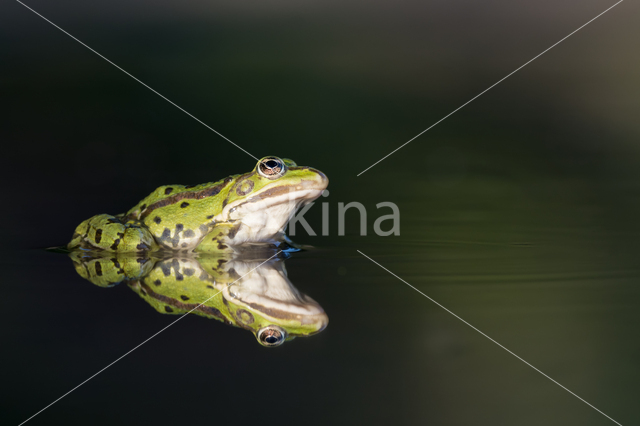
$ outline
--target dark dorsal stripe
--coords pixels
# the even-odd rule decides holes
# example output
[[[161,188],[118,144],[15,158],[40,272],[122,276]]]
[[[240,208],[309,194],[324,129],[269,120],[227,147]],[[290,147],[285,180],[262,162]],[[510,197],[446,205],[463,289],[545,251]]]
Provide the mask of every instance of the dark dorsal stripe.
[[[156,209],[177,203],[187,199],[193,199],[197,200],[217,195],[233,178],[227,178],[221,183],[212,187],[203,190],[192,192],[187,191],[178,193],[165,199],[156,202],[150,205],[140,213],[140,220],[146,218],[150,213]]]
[[[224,315],[219,310],[214,307],[203,305],[184,303],[170,297],[157,293],[146,284],[140,281],[141,290],[144,290],[148,295],[150,297],[181,310],[186,311],[196,310],[203,313],[220,319],[226,322],[228,321]]]

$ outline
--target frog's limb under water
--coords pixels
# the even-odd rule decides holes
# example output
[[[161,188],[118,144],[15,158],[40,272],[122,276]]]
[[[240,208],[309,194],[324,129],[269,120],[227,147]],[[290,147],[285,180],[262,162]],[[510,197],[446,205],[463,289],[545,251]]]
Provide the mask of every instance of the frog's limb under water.
[[[226,253],[233,253],[236,251],[231,247],[228,240],[232,239],[240,224],[219,223],[215,225],[209,234],[206,235],[198,245],[194,251],[205,253],[207,252]]]
[[[100,214],[84,221],[76,228],[71,241],[66,247],[71,250],[78,248],[104,250],[118,252],[139,252],[157,249],[157,244],[150,231],[136,220],[130,220],[123,222],[121,218],[105,214]]]

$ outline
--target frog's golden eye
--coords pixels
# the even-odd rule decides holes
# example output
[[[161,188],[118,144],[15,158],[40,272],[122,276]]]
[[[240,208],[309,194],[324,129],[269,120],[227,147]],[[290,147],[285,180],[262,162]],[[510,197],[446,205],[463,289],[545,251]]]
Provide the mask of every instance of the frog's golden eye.
[[[277,326],[273,325],[269,325],[259,330],[257,334],[258,341],[264,346],[270,347],[277,346],[281,345],[285,340],[286,336],[286,332],[281,328]]]
[[[280,158],[276,157],[267,157],[260,160],[257,168],[258,172],[261,176],[272,180],[277,179],[285,174],[286,170],[286,165]]]

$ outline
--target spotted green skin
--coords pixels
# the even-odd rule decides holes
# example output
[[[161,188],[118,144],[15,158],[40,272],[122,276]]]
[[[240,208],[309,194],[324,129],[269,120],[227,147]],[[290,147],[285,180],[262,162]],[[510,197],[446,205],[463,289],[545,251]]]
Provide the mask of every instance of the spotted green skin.
[[[295,189],[303,187],[325,188],[328,182],[326,176],[317,170],[307,167],[298,167],[292,160],[282,159],[287,167],[286,174],[272,181],[257,172],[261,159],[251,172],[241,175],[233,175],[219,181],[192,186],[170,185],[159,187],[126,213],[114,216],[101,214],[86,220],[77,227],[67,246],[68,250],[83,249],[128,253],[164,250],[188,252],[234,253],[237,245],[234,238],[243,224],[243,218],[231,218],[232,212],[257,199],[264,201],[288,191],[295,195]],[[284,228],[268,238],[262,236],[259,240],[266,242],[285,241]]]
[[[129,286],[160,313],[183,314],[190,311],[196,315],[219,320],[227,324],[246,329],[256,335],[259,329],[275,323],[287,331],[287,341],[297,337],[305,337],[321,332],[326,326],[328,321],[325,316],[319,320],[311,321],[301,321],[299,317],[284,311],[274,311],[265,306],[247,305],[233,298],[229,293],[233,294],[233,287],[228,286],[240,278],[233,270],[229,271],[224,263],[218,263],[218,259],[199,259],[200,269],[187,259],[173,259],[164,261],[146,276]],[[279,266],[277,260],[262,266],[266,268]],[[164,275],[169,269],[169,276]],[[207,302],[199,306],[203,301]]]
[[[94,284],[101,287],[111,287],[125,280],[133,280],[148,275],[155,265],[155,260],[134,255],[129,256],[125,255],[116,256],[112,253],[108,256],[97,256],[95,253],[76,250],[69,253],[75,269],[80,276],[90,281]]]
[[[157,258],[124,254],[93,253],[73,251],[70,256],[79,275],[101,287],[110,287],[124,282],[159,313],[179,315],[189,313],[216,320],[250,331],[256,337],[260,329],[275,324],[286,331],[286,341],[299,337],[307,337],[321,332],[328,325],[328,317],[315,301],[301,294],[302,302],[319,308],[314,315],[304,316],[275,305],[247,303],[234,297],[234,292],[243,280],[250,280],[253,274],[263,272],[266,277],[281,280],[297,292],[287,277],[283,259],[274,258],[266,262],[259,260],[246,261],[228,256],[182,257]],[[244,265],[241,275],[235,271]]]

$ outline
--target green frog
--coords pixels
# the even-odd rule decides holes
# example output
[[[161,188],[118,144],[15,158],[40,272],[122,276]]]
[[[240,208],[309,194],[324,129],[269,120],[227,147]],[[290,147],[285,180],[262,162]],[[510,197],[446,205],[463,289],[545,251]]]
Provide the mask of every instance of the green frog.
[[[323,173],[313,168],[297,166],[294,161],[271,156],[260,159],[251,172],[240,175],[233,175],[219,181],[192,186],[174,185],[161,186],[127,212],[116,216],[101,214],[86,220],[77,227],[66,248],[127,253],[166,250],[177,252],[233,253],[241,246],[259,243],[267,243],[279,246],[283,243],[291,243],[285,233],[286,225],[298,209],[319,197],[328,184],[328,179]]]
[[[161,258],[137,255],[101,252],[73,251],[70,256],[79,275],[100,287],[111,287],[123,281],[144,300],[160,313],[178,315],[190,313],[220,321],[250,331],[262,346],[277,346],[296,337],[306,337],[320,332],[328,325],[328,317],[321,306],[308,296],[299,292],[288,279],[283,259],[276,257],[265,261],[261,258],[247,258],[234,255],[222,256],[184,256]]]

